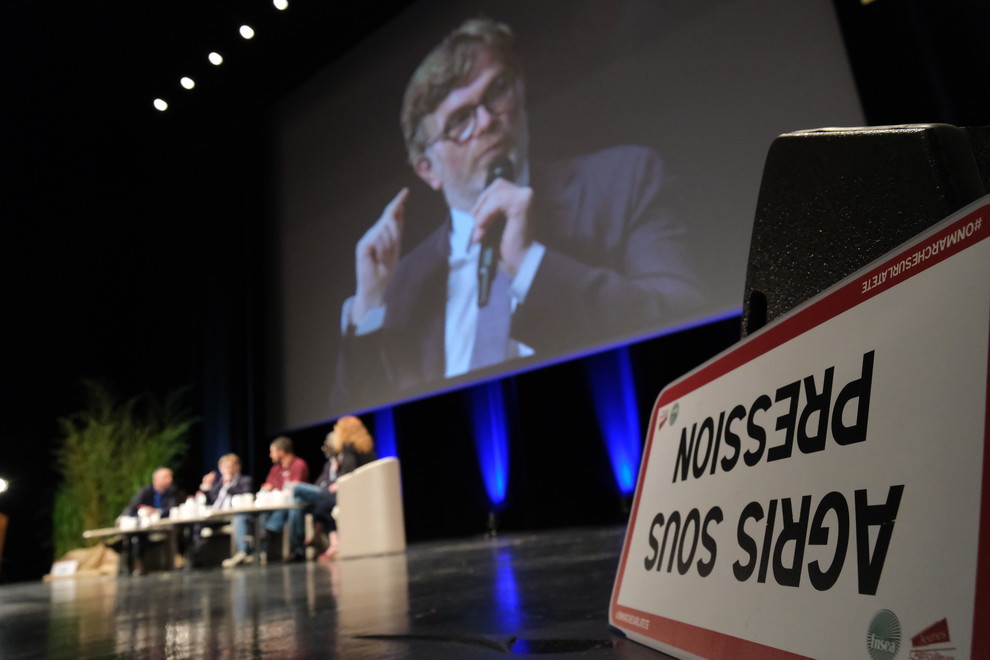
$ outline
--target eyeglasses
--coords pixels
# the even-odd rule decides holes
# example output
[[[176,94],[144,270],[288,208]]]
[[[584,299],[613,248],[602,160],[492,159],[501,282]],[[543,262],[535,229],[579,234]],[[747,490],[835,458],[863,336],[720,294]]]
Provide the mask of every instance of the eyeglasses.
[[[443,140],[448,140],[462,145],[474,135],[477,125],[477,111],[482,105],[490,115],[506,113],[516,106],[516,88],[514,76],[507,72],[496,77],[486,89],[480,101],[474,104],[465,106],[457,110],[448,117],[442,130],[424,143],[423,147],[424,151],[437,142]]]

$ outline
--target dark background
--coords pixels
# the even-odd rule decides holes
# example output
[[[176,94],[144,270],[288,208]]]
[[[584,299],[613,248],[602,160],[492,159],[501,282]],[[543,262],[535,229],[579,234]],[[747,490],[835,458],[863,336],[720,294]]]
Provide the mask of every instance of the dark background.
[[[192,385],[188,404],[202,418],[179,482],[192,487],[224,447],[209,445],[206,437],[227,437],[258,478],[267,470],[267,438],[255,436],[263,424],[254,401],[264,377],[259,349],[261,282],[268,157],[258,118],[276,99],[410,3],[398,0],[344,4],[295,0],[283,15],[266,2],[113,2],[96,3],[40,2],[5,5],[0,11],[0,250],[0,282],[3,337],[0,433],[0,475],[11,481],[11,490],[0,496],[0,512],[11,516],[0,581],[37,579],[52,563],[50,510],[56,479],[51,460],[59,419],[82,406],[80,379],[101,378],[124,396]],[[869,125],[938,121],[972,127],[990,123],[990,5],[978,0],[834,0]],[[615,490],[592,414],[583,361],[577,360],[506,380],[512,434],[510,494],[499,524],[509,529],[622,521],[625,503]],[[471,443],[469,411],[462,393],[453,392],[396,408],[396,427],[417,430],[416,451],[401,447],[409,540],[482,533],[488,509]],[[740,335],[736,319],[630,347],[643,422],[661,385],[731,344]],[[314,472],[321,464],[316,448],[326,428],[312,428],[293,435]],[[187,72],[210,84],[191,94],[180,94],[175,81]],[[150,100],[168,88],[173,112],[156,113]],[[228,60],[216,71],[203,64],[203,55],[216,47]],[[235,32],[241,22],[251,22],[259,31],[253,42],[242,42]],[[549,436],[566,441],[553,449],[537,440]]]

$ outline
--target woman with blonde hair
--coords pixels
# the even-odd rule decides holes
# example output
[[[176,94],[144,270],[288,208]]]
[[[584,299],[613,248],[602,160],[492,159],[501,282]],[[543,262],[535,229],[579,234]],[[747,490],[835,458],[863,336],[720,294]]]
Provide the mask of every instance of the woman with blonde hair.
[[[305,504],[304,513],[312,513],[316,530],[312,539],[306,541],[311,546],[325,531],[328,535],[328,546],[319,558],[333,558],[338,552],[338,539],[332,511],[336,503],[336,479],[377,458],[372,437],[360,419],[354,416],[346,416],[339,419],[331,432],[327,435],[322,448],[327,460],[319,477],[314,484],[298,483],[293,490],[295,501]]]

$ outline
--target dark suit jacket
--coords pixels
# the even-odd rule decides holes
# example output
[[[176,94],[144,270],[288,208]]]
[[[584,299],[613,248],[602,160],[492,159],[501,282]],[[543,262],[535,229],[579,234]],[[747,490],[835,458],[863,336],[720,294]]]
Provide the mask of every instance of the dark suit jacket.
[[[247,475],[239,475],[231,485],[227,492],[228,497],[233,495],[253,492],[252,483],[252,478]],[[222,478],[218,473],[211,488],[206,494],[207,503],[212,507],[219,496],[222,486]]]
[[[339,477],[349,473],[360,467],[377,459],[377,455],[374,449],[366,453],[359,452],[351,445],[344,445],[339,458],[340,462],[337,475]]]
[[[336,503],[336,494],[329,491],[329,486],[338,478],[355,470],[359,467],[378,459],[374,449],[366,453],[357,452],[352,445],[345,445],[338,457],[339,463],[337,473],[331,479],[331,461],[326,461],[319,477],[315,483],[321,489],[320,493],[313,498],[311,511],[315,519],[325,525],[329,529],[336,529],[332,516],[332,511]]]
[[[523,305],[512,315],[511,337],[535,349],[536,356],[568,353],[608,339],[656,331],[675,314],[695,308],[704,300],[686,259],[685,231],[661,206],[662,162],[652,150],[625,145],[543,167],[534,166],[532,179],[534,238],[548,248]],[[400,389],[444,379],[444,342],[449,220],[401,260],[386,296],[386,317],[381,330],[359,338],[350,333],[342,339],[334,385],[333,404],[354,408],[379,391],[384,381]]]
[[[140,489],[132,498],[123,512],[123,515],[132,516],[136,516],[139,508],[142,505],[150,506],[154,507],[155,492],[151,484],[147,484]],[[170,509],[176,506],[177,492],[174,486],[170,486],[162,495],[160,509],[162,513],[162,517],[168,517]]]
[[[322,471],[314,484],[325,490],[338,478],[378,458],[374,449],[366,453],[359,452],[351,445],[344,445],[338,457],[338,468],[331,478],[331,470],[332,464],[330,460],[325,461]]]

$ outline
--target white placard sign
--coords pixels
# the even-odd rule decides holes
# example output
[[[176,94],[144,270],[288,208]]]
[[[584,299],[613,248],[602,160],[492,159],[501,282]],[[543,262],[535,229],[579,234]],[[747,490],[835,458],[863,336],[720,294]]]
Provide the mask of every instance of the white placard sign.
[[[663,389],[654,407],[627,534],[610,606],[610,623],[628,637],[681,658],[836,658],[873,660],[990,657],[990,488],[983,481],[988,471],[988,342],[990,331],[990,195],[860,271]]]
[[[53,562],[50,572],[51,577],[67,577],[75,575],[78,569],[79,564],[78,560],[63,560]]]

